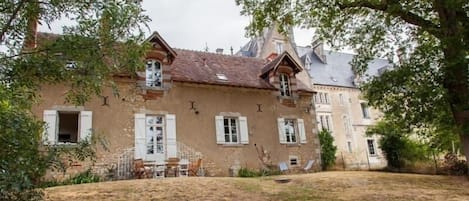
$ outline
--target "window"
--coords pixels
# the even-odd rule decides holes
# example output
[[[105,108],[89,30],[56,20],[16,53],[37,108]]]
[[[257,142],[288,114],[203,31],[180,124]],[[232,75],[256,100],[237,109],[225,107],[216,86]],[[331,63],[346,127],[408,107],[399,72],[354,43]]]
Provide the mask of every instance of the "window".
[[[289,156],[290,167],[291,166],[295,166],[299,165],[299,161],[297,156]]]
[[[316,104],[330,104],[331,100],[329,94],[327,93],[320,92],[315,94],[314,99]]]
[[[352,132],[351,127],[351,123],[349,118],[347,117],[349,116],[344,116],[343,119],[344,125],[346,136],[351,136]]]
[[[325,130],[326,129],[330,131],[332,131],[332,122],[331,115],[329,114],[319,114],[318,121],[319,119],[320,128],[321,130]]]
[[[287,74],[281,73],[279,77],[280,81],[280,92],[281,96],[291,96],[290,86],[290,82],[289,77]]]
[[[368,139],[367,142],[368,147],[369,155],[376,155],[376,153],[374,141],[373,139]]]
[[[353,152],[352,147],[352,145],[351,141],[347,141],[347,145],[349,153],[352,153]]]
[[[45,110],[43,119],[46,124],[45,125],[44,143],[49,144],[77,143],[81,140],[87,139],[91,136],[92,130],[92,111],[67,111],[63,110],[59,111],[55,110]]]
[[[162,87],[162,72],[161,63],[157,61],[153,60],[148,60],[146,66],[146,86],[151,87]]]
[[[217,144],[249,144],[249,136],[247,122],[247,118],[243,116],[215,116],[216,138]]]
[[[287,144],[288,143],[296,143],[297,141],[296,133],[295,120],[291,119],[285,119],[284,130]]]
[[[224,129],[225,143],[238,143],[238,129],[238,122],[237,118],[231,117],[224,117],[223,122],[224,120]]]
[[[292,144],[300,142],[301,143],[306,143],[306,136],[304,124],[304,120],[302,119],[290,119],[278,118],[278,123],[279,135],[280,143],[285,144]]]
[[[156,116],[150,115],[152,116],[146,116],[146,154],[156,154],[154,153],[163,154],[164,152],[164,141],[163,128],[164,126],[163,121],[164,117],[162,116]]]
[[[59,111],[58,114],[58,125],[59,123],[58,132],[58,142],[61,143],[77,143],[78,141],[78,132],[79,116],[79,112],[63,112]]]
[[[309,56],[307,55],[305,59],[305,68],[308,70],[310,70],[312,64]]]
[[[135,113],[135,144],[134,159],[142,159],[145,161],[151,161],[162,162],[168,158],[177,157],[176,127],[176,116],[172,114],[161,115],[155,114]]]
[[[340,105],[344,105],[344,97],[342,93],[340,93],[339,96],[339,103]]]
[[[276,42],[276,50],[277,54],[279,54],[283,53],[284,49],[283,44],[282,42]]]
[[[360,102],[362,112],[363,118],[368,119],[370,118],[368,104],[364,102],[362,102],[361,104]]]

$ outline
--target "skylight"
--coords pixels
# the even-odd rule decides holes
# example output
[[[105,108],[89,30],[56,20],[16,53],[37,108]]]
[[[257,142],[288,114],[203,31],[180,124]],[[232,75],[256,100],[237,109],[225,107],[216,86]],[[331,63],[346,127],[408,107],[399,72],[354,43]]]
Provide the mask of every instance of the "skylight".
[[[220,74],[216,74],[218,80],[225,81],[227,81],[228,80],[226,76],[224,74],[218,73]]]
[[[335,78],[336,77],[331,76],[330,79],[335,82],[339,81]]]

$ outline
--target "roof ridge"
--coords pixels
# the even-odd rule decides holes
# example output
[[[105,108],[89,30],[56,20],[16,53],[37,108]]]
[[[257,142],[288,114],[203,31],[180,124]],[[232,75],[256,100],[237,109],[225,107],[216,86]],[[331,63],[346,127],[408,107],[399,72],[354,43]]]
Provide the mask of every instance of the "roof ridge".
[[[221,54],[214,52],[209,52],[201,50],[196,50],[181,48],[173,48],[174,50],[185,51],[200,53],[213,55],[226,57],[237,58],[249,59],[256,60],[260,60],[265,61],[265,59],[258,58],[256,57],[252,57],[240,56],[235,54],[231,55],[227,54]]]

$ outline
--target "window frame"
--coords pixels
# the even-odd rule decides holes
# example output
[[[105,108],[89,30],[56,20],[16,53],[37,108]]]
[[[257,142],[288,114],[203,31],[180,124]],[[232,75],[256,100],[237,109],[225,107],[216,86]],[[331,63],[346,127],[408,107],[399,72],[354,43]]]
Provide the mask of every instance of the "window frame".
[[[148,59],[146,60],[145,75],[145,85],[146,87],[155,88],[162,88],[163,86],[163,66],[161,61],[154,59]],[[157,73],[156,66],[157,62],[159,65],[160,81],[160,85],[158,86],[155,85],[157,76],[155,76],[155,73]],[[148,80],[149,78],[149,74],[152,74],[153,79],[152,80]],[[151,62],[151,70],[149,70],[149,62]]]
[[[286,118],[285,120],[284,118],[284,124],[283,128],[284,130],[285,140],[287,144],[293,144],[298,143],[298,134],[299,136],[298,129],[298,124],[296,119],[290,119]],[[287,123],[287,122],[291,122],[293,125],[293,135],[290,133],[288,132],[287,134],[287,127],[286,129]],[[288,138],[289,137],[291,138]]]
[[[365,119],[369,119],[371,118],[370,115],[369,107],[367,103],[365,102],[361,102],[360,105],[362,113],[362,117]]]
[[[280,91],[280,96],[285,97],[291,97],[291,85],[290,76],[288,74],[284,73],[280,73],[279,75]]]
[[[321,131],[325,129],[326,129],[332,133],[333,129],[332,116],[331,114],[323,113],[318,113],[318,117],[320,128]]]
[[[275,42],[275,45],[276,53],[280,55],[281,54],[284,52],[284,44],[285,43],[281,42],[277,41],[279,42]]]
[[[240,128],[239,117],[229,116],[223,116],[223,125],[224,143],[227,144],[241,144],[240,135]],[[228,132],[229,140],[230,141],[227,141],[226,136],[227,134],[225,129],[227,125],[225,125],[225,120],[228,120],[228,128],[229,134]],[[233,135],[232,131],[232,120],[234,120],[236,133],[237,134]],[[236,142],[233,142],[233,136],[236,136]]]
[[[57,123],[56,132],[56,143],[59,144],[76,144],[80,141],[81,123],[80,119],[81,119],[80,115],[80,111],[73,111],[61,110],[57,110],[57,120],[56,125]],[[77,120],[76,125],[77,129],[76,130],[76,140],[75,142],[69,141],[71,142],[61,142],[60,140],[61,122],[61,115],[65,115],[63,114],[72,114],[77,116]]]
[[[166,118],[164,115],[146,114],[145,117],[145,152],[146,150],[145,155],[160,154],[165,154],[166,145],[165,140],[166,142]],[[153,153],[148,153],[148,142],[147,142],[149,134],[147,128],[150,127],[155,127],[155,130],[157,127],[161,127],[162,140],[161,143],[158,143],[158,137],[156,133],[154,137],[156,141],[154,144]],[[160,117],[161,119],[161,123],[156,122],[151,124],[148,124],[147,117]],[[162,149],[162,152],[158,152],[158,145],[161,145]]]
[[[373,139],[367,139],[367,143],[368,153],[370,156],[376,156],[377,154],[376,146],[375,144],[375,140]]]

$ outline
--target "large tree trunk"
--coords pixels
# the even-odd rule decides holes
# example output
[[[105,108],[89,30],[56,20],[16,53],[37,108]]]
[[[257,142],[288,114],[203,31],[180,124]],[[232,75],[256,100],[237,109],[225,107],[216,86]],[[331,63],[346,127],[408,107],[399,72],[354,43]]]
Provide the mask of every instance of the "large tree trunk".
[[[467,41],[464,41],[464,35],[466,27],[459,20],[456,11],[452,6],[451,2],[443,0],[435,0],[434,5],[439,17],[441,33],[438,37],[440,40],[444,56],[443,62],[444,80],[444,86],[447,90],[448,94],[448,101],[451,107],[456,126],[458,127],[460,139],[466,157],[467,167],[469,171],[469,102],[468,73],[469,63],[466,57],[466,48]]]

